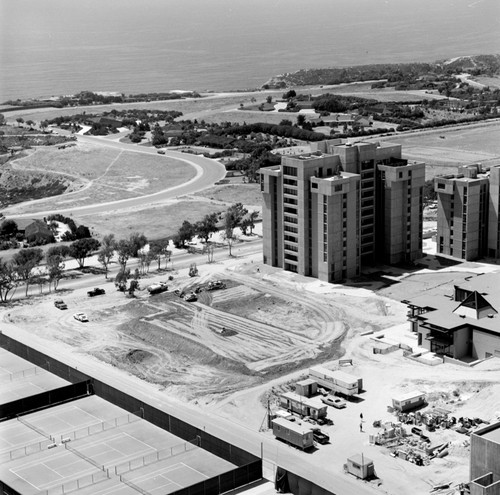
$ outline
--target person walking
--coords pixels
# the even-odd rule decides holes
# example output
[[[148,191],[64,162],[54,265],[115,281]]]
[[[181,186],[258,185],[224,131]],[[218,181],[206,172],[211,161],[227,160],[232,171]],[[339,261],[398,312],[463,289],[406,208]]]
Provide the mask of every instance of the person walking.
[[[360,416],[360,420],[363,421],[363,414],[361,411]]]
[[[363,432],[363,425],[361,421],[360,424],[360,432]]]

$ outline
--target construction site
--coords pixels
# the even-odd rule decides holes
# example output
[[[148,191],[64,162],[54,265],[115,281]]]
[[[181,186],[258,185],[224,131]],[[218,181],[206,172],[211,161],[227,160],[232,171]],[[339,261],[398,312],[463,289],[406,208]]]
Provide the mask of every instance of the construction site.
[[[260,263],[258,256],[245,256],[198,267],[198,274],[189,277],[189,268],[169,272],[173,280],[165,281],[165,273],[144,279],[134,299],[105,285],[107,294],[99,298],[87,298],[82,289],[59,291],[57,295],[21,301],[2,314],[2,332],[46,346],[85,364],[137,379],[142,389],[171,401],[177,409],[194,410],[227,425],[225,430],[244,428],[262,438],[264,456],[271,463],[267,472],[273,480],[281,455],[303,456],[327,477],[350,479],[381,493],[400,494],[428,493],[433,487],[449,484],[440,494],[457,493],[459,484],[468,482],[470,447],[468,434],[485,423],[495,421],[500,409],[497,378],[500,365],[494,357],[472,367],[449,364],[431,366],[406,357],[418,347],[406,318],[406,306],[400,302],[409,291],[422,290],[439,293],[454,280],[480,273],[484,266],[473,264],[409,273],[391,268],[389,285],[378,275],[351,285],[333,285],[281,271]],[[274,437],[271,421],[283,412],[282,394],[302,394],[301,406],[312,400],[312,409],[290,412],[297,423],[319,429],[329,438],[326,443],[313,442],[313,449],[303,451]],[[328,390],[320,384],[314,393],[296,383],[314,379],[308,371],[317,365],[355,377],[363,383],[350,398],[345,390],[335,396],[346,405],[328,403]],[[350,457],[362,454],[373,463],[373,476],[363,482],[344,468]],[[400,401],[417,390],[426,398],[413,410],[398,410],[393,400]],[[71,316],[74,311],[86,311],[89,321],[83,324]],[[53,302],[62,296],[69,309],[61,312]],[[313,408],[326,412],[314,419]]]

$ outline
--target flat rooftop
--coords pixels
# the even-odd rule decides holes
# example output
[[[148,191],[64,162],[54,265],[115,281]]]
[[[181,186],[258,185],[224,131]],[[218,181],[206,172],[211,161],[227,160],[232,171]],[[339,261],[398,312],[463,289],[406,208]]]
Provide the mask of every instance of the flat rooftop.
[[[474,432],[474,435],[480,436],[500,445],[500,422],[492,425],[489,425],[484,428]]]

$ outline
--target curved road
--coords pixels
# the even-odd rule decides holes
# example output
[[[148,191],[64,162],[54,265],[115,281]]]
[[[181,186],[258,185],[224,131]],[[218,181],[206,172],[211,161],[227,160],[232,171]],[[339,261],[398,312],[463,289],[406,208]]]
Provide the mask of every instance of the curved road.
[[[80,215],[98,214],[112,209],[136,207],[145,207],[153,203],[159,203],[172,200],[178,197],[194,193],[210,187],[216,182],[224,178],[226,171],[224,166],[218,162],[198,155],[193,155],[170,150],[166,150],[164,155],[157,155],[157,148],[149,148],[109,140],[92,136],[77,135],[77,141],[109,147],[131,152],[150,154],[180,160],[194,167],[197,173],[194,178],[183,184],[155,193],[133,198],[85,206],[64,208],[46,211],[38,211],[34,213],[16,213],[16,209],[22,209],[23,203],[7,208],[3,211],[5,216],[17,218],[30,218],[48,215],[54,213],[68,214],[76,212]]]

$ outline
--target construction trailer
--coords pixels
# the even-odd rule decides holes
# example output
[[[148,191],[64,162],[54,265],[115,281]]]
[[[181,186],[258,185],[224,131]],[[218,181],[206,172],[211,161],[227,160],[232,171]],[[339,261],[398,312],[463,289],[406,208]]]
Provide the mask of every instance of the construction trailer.
[[[297,394],[306,397],[311,397],[317,394],[317,382],[312,379],[306,379],[300,381],[296,383],[296,388],[295,390]]]
[[[314,439],[313,432],[310,424],[298,422],[293,422],[283,418],[277,418],[272,420],[272,425],[273,433],[275,437],[284,441],[287,443],[303,450],[313,447],[314,443]]]
[[[347,464],[344,465],[344,469],[349,473],[361,479],[366,479],[371,478],[375,476],[375,472],[374,465],[373,461],[362,454],[357,454],[347,459]]]
[[[393,408],[398,411],[403,412],[409,411],[417,408],[422,406],[426,404],[426,394],[419,391],[412,391],[393,398],[392,399]]]
[[[299,414],[304,417],[304,415],[316,420],[319,419],[326,418],[327,414],[327,405],[297,394],[293,392],[287,392],[280,395],[280,407],[286,410]]]
[[[309,377],[317,382],[322,387],[329,389],[334,393],[348,397],[353,396],[359,393],[363,390],[363,379],[338,370],[330,370],[320,366],[309,368]]]

